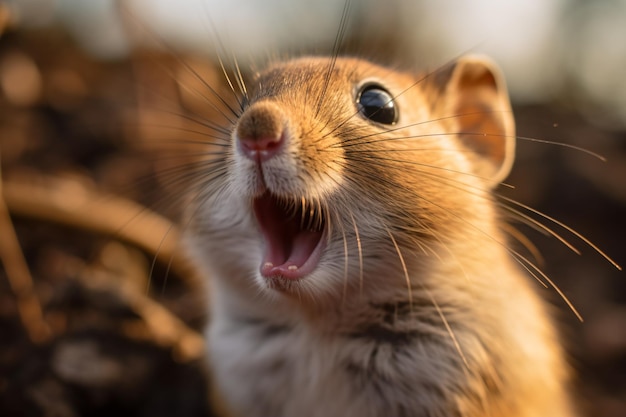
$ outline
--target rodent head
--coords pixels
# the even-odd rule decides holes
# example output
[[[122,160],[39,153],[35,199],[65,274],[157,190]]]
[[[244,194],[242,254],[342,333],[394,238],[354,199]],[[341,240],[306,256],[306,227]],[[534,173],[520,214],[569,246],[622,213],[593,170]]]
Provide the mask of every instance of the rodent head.
[[[416,264],[416,259],[429,257],[429,250],[459,238],[459,232],[470,238],[475,229],[489,234],[494,218],[489,191],[507,175],[513,161],[514,127],[507,93],[497,69],[484,58],[466,57],[433,72],[421,74],[401,73],[353,58],[301,58],[272,66],[256,77],[247,105],[234,125],[226,151],[212,162],[216,174],[197,199],[195,236],[209,256],[213,270],[227,278],[255,281],[262,289],[303,300],[340,299],[350,287],[376,291],[387,286],[407,286],[401,281],[388,284],[384,279],[404,263]]]

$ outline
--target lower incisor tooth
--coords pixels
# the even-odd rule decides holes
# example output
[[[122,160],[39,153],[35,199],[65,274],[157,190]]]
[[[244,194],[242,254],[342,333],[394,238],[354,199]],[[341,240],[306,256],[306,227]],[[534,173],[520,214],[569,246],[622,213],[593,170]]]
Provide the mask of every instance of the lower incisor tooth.
[[[264,267],[269,268],[270,268],[274,266],[273,263],[269,262],[265,262],[267,263],[264,263]]]
[[[294,271],[292,270],[296,270],[299,268],[295,265],[290,265],[288,268],[288,269]]]

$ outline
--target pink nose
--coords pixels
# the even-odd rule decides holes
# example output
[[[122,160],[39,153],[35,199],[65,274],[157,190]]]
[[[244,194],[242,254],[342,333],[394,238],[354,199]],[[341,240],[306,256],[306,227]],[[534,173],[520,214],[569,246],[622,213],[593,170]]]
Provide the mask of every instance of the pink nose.
[[[281,151],[285,142],[285,118],[281,109],[276,105],[270,102],[264,101],[253,104],[249,109],[247,109],[239,120],[236,131],[237,145],[240,152],[245,156],[251,159],[259,162],[263,162],[273,157]]]
[[[271,158],[282,148],[283,139],[282,134],[279,136],[260,136],[262,137],[249,136],[239,137],[240,151],[246,156],[251,159],[263,162]]]

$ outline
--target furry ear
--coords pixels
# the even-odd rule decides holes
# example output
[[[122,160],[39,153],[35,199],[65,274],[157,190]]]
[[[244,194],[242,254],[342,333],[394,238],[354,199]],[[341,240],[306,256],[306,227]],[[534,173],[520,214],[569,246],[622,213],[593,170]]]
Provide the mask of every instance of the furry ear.
[[[515,150],[515,125],[507,90],[503,77],[497,66],[488,58],[470,55],[459,59],[442,75],[446,78],[445,89],[446,113],[456,116],[452,119],[462,145],[471,151],[470,156],[479,176],[484,177],[492,187],[503,181],[509,173],[513,163]]]

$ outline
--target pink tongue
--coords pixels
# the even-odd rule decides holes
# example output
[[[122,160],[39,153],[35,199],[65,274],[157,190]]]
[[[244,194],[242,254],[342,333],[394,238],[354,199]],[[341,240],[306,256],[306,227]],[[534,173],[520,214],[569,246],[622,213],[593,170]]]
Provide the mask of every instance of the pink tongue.
[[[284,278],[297,279],[301,278],[313,271],[319,261],[321,250],[322,231],[302,230],[300,223],[300,213],[290,216],[274,197],[267,193],[254,201],[254,211],[266,244],[265,254],[261,268],[261,274],[265,277],[273,277],[280,276]]]

